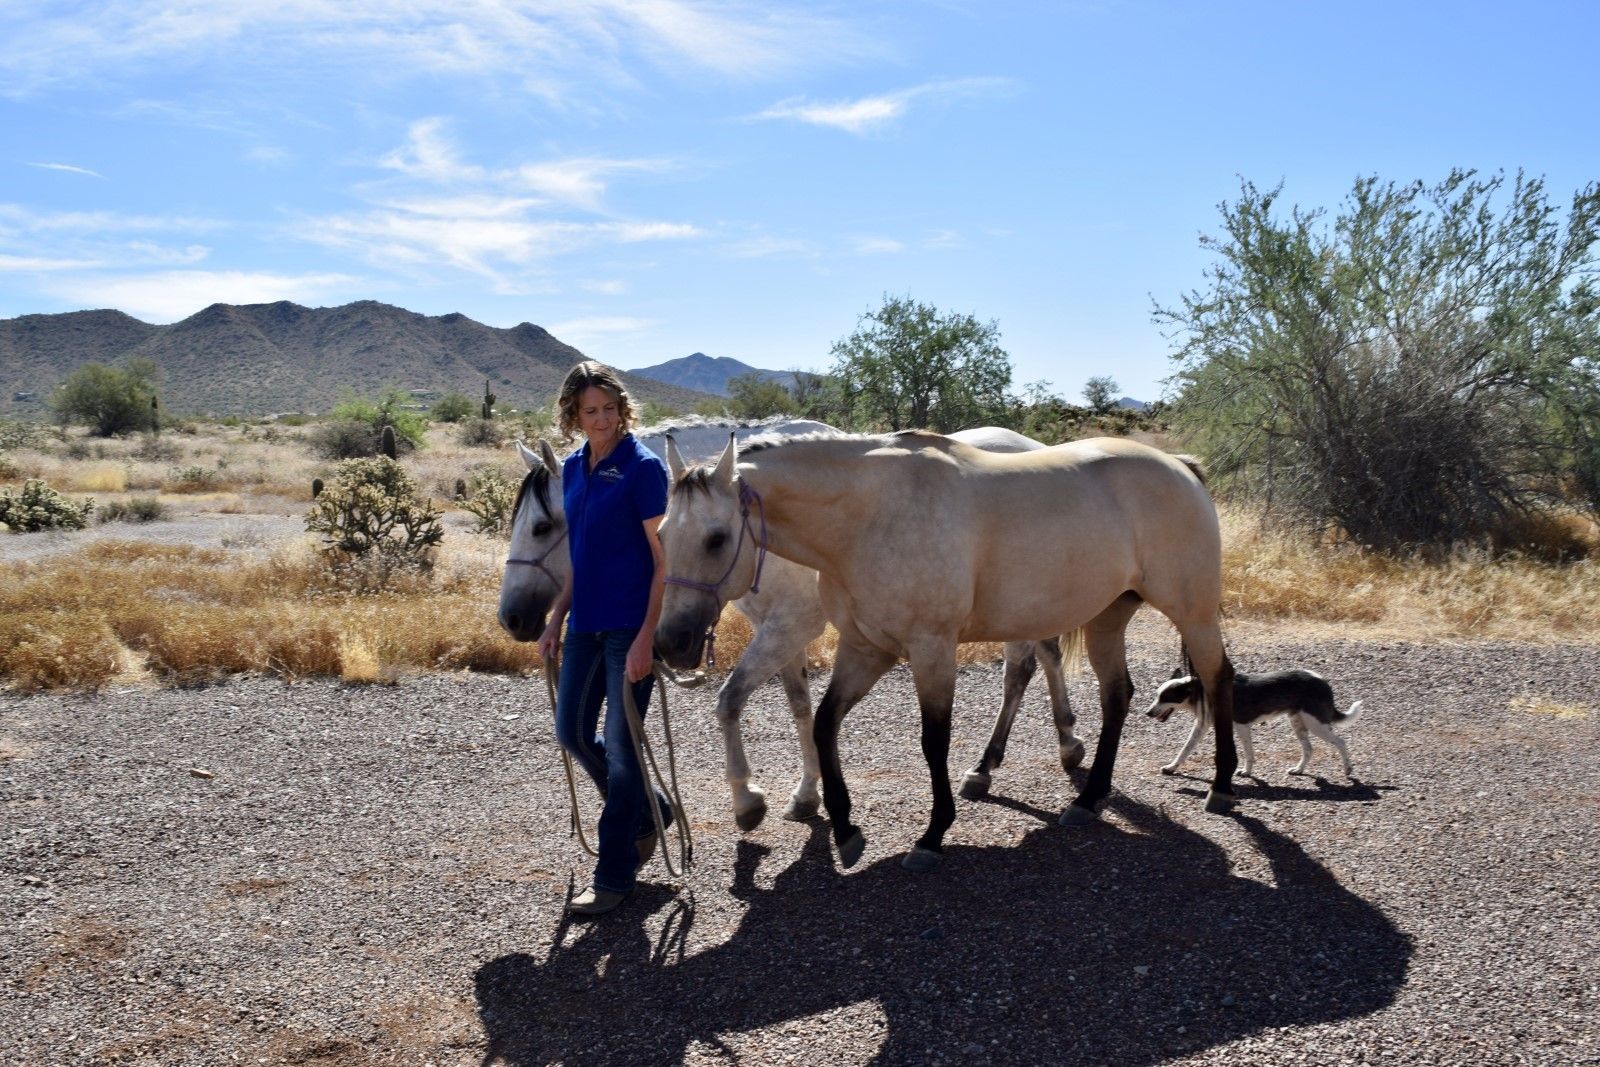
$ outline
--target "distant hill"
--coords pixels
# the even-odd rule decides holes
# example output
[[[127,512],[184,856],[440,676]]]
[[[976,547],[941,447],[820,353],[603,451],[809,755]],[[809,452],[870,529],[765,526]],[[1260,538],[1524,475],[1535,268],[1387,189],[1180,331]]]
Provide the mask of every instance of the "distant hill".
[[[1120,408],[1130,409],[1141,413],[1149,411],[1151,406],[1149,403],[1137,400],[1133,398],[1124,396],[1116,402],[1116,406]]]
[[[530,322],[506,329],[487,326],[458,313],[430,317],[370,300],[330,308],[309,308],[284,301],[252,305],[214,304],[173,325],[149,325],[114,309],[0,319],[0,417],[37,416],[59,381],[88,361],[115,365],[135,356],[150,359],[160,367],[160,399],[166,412],[256,415],[282,411],[326,412],[346,389],[369,396],[388,386],[441,394],[452,391],[478,397],[487,377],[500,409],[539,406],[552,401],[567,370],[585,355]],[[623,380],[635,397],[686,411],[709,399],[703,392],[624,371]]]
[[[721,396],[728,396],[728,382],[735,377],[751,374],[792,387],[794,382],[794,372],[759,369],[728,357],[711,357],[697,351],[690,355],[648,367],[634,369],[629,373],[680,387]],[[821,377],[807,372],[800,372],[807,377],[815,379]]]

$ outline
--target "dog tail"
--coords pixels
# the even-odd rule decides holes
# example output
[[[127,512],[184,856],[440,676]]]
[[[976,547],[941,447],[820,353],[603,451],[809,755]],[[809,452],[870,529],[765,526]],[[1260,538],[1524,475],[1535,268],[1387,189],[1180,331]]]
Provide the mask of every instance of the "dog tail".
[[[1334,721],[1347,724],[1351,723],[1360,716],[1362,709],[1362,701],[1358,700],[1352,704],[1348,711],[1342,714],[1338,715]]]

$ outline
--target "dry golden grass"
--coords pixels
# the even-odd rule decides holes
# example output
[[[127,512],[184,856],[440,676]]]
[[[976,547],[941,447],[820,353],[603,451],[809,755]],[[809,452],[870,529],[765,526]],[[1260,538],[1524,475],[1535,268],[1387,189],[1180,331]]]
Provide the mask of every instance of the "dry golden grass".
[[[100,541],[80,553],[0,563],[0,680],[24,688],[100,688],[135,665],[162,679],[184,683],[242,671],[342,678],[352,682],[390,681],[410,670],[534,671],[540,664],[532,645],[513,642],[498,628],[494,613],[504,543],[451,532],[431,572],[395,575],[378,595],[362,595],[356,582],[331,573],[308,542],[279,545],[224,540],[224,550],[136,541]],[[1318,545],[1263,526],[1256,511],[1224,507],[1224,610],[1229,628],[1261,625],[1422,640],[1492,638],[1600,643],[1600,535],[1591,522],[1572,516],[1536,523],[1516,535],[1521,555],[1460,554],[1440,562],[1401,561],[1347,546]],[[103,493],[159,485],[178,466],[200,465],[218,473],[213,485],[166,500],[187,514],[300,515],[309,506],[311,477],[332,472],[291,437],[265,441],[262,429],[209,428],[196,435],[164,435],[160,459],[141,459],[138,441],[94,442],[87,459],[67,460],[65,447],[15,453],[25,475]],[[437,427],[426,449],[407,459],[419,484],[440,498],[475,466],[494,465],[515,478],[521,467],[512,451],[462,447],[450,427]],[[730,607],[717,632],[718,669],[731,667],[752,638],[747,621]],[[838,640],[831,628],[807,650],[811,665],[830,665]],[[991,662],[1001,654],[998,643],[962,646],[962,663]],[[1540,557],[1589,557],[1557,566]],[[1530,713],[1561,714],[1560,709],[1528,706]]]

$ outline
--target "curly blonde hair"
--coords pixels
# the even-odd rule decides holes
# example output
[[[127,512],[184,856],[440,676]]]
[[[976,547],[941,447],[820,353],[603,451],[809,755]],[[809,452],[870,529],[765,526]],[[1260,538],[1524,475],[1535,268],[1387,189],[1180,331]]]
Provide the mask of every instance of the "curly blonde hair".
[[[615,396],[618,403],[619,426],[618,436],[625,434],[632,429],[634,413],[631,399],[615,371],[595,361],[584,361],[574,366],[565,378],[556,403],[559,430],[564,440],[569,442],[578,436],[580,398],[585,390],[591,387],[599,387]]]

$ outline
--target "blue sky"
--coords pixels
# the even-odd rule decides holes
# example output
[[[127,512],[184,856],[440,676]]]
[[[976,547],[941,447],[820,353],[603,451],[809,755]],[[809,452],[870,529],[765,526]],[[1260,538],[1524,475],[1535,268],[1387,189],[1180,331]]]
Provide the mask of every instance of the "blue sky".
[[[458,311],[498,327],[532,320],[596,358],[627,369],[702,351],[769,368],[827,368],[830,348],[889,292],[998,322],[1017,388],[1041,380],[1075,400],[1089,376],[1109,374],[1136,398],[1160,396],[1172,347],[1150,320],[1151,296],[1168,303],[1200,283],[1208,257],[1197,245],[1245,177],[1302,205],[1335,205],[1359,174],[1436,181],[1456,166],[1544,175],[1557,202],[1600,175],[1594,66],[1600,6],[1590,3],[1170,3],[1166,2],[745,4],[735,0],[105,0],[99,3],[7,0],[0,16],[0,317],[113,306],[150,322],[174,322],[215,301],[332,304],[371,298],[432,315]]]

